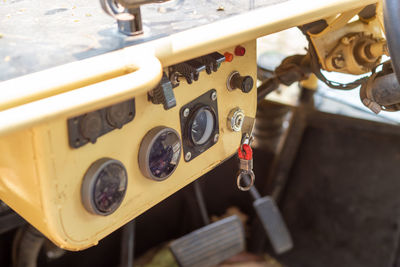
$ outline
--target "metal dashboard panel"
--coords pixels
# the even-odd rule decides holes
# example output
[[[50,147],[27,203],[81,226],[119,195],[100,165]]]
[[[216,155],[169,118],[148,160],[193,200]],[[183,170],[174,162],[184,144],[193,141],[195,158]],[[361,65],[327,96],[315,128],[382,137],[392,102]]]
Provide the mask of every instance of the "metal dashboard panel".
[[[52,67],[102,54],[129,46],[160,38],[195,27],[207,24],[258,8],[285,2],[290,0],[174,0],[161,4],[149,4],[141,7],[145,34],[135,37],[128,37],[118,32],[116,22],[102,10],[97,0],[79,0],[71,1],[55,0],[51,1],[41,0],[8,0],[0,2],[0,81],[13,78]],[[224,11],[217,11],[218,7],[224,7]]]
[[[209,75],[204,71],[200,73],[199,80],[189,84],[184,80],[174,90],[177,106],[169,110],[164,110],[162,105],[155,105],[148,101],[147,93],[136,97],[136,117],[123,127],[98,138],[95,144],[90,143],[76,149],[70,147],[68,140],[67,117],[61,117],[27,130],[0,138],[0,146],[5,153],[0,153],[0,198],[61,248],[72,250],[80,250],[96,244],[101,239],[210,170],[235,153],[242,137],[241,132],[234,132],[228,129],[227,120],[229,112],[238,106],[249,116],[254,117],[256,112],[256,89],[246,94],[239,90],[229,91],[226,86],[226,78],[234,71],[238,71],[244,75],[249,75],[256,80],[256,40],[242,44],[246,49],[246,56],[237,57],[231,62],[224,62],[218,70]],[[219,140],[205,152],[189,162],[185,162],[183,152],[176,171],[166,180],[159,182],[148,179],[140,171],[138,159],[140,144],[147,132],[157,126],[164,126],[176,129],[181,135],[180,108],[207,92],[216,89],[218,102]],[[126,168],[128,176],[128,185],[125,197],[120,207],[110,216],[100,216],[89,213],[81,203],[81,188],[83,177],[91,164],[101,158],[111,158],[121,161]],[[228,47],[218,53],[234,52],[235,47]]]
[[[230,92],[226,89],[226,78],[234,69],[256,78],[256,38],[266,34],[292,27],[374,2],[374,0],[353,0],[221,1],[206,0],[192,1],[171,1],[163,6],[151,5],[143,7],[144,29],[146,33],[142,36],[128,37],[118,34],[115,21],[103,12],[96,1],[85,1],[7,0],[0,3],[0,82],[0,99],[7,108],[0,111],[0,198],[58,245],[71,250],[79,250],[95,244],[105,236],[206,172],[234,153],[240,141],[241,134],[228,131],[226,124],[226,116],[232,108],[239,106],[248,116],[256,116],[256,89],[246,95],[238,91]],[[198,157],[180,168],[166,181],[159,183],[144,178],[138,169],[137,156],[140,141],[149,129],[162,124],[179,130],[178,110],[184,105],[212,88],[216,88],[218,95],[218,110],[220,126],[220,140],[202,157]],[[80,200],[80,187],[83,175],[92,162],[101,157],[111,157],[122,161],[128,170],[129,181],[127,196],[119,209],[110,216],[99,218],[85,211]],[[229,63],[223,63],[219,71],[210,76],[202,73],[201,81],[189,86],[184,83],[175,90],[178,106],[165,112],[161,105],[154,105],[148,102],[146,93],[158,83],[161,69],[218,50],[221,54],[228,49],[231,53],[237,44],[246,45],[247,56]],[[121,130],[114,131],[100,139],[95,145],[89,144],[77,150],[71,149],[68,144],[66,119],[91,111],[133,97],[137,100],[137,113],[135,119]],[[152,71],[130,70],[133,61],[142,57],[142,61],[154,60],[148,65],[160,68],[148,75]],[[94,68],[96,73],[79,82],[74,79],[77,75],[70,75],[91,67],[93,63],[102,66],[101,70]],[[58,109],[77,95],[84,96],[73,108]],[[135,77],[137,85],[128,88],[123,82],[130,77]],[[100,74],[109,65],[115,66],[115,73]],[[3,92],[14,92],[18,101],[11,105],[9,95]],[[20,120],[23,124],[26,117],[32,118],[17,129],[11,122]],[[99,101],[90,97],[104,94],[105,98]],[[92,94],[91,88],[101,89],[103,93]],[[221,4],[226,11],[216,11]],[[33,106],[42,110],[28,109]],[[147,82],[140,83],[140,78]],[[14,117],[8,114],[19,114]],[[146,50],[148,54],[140,54]]]

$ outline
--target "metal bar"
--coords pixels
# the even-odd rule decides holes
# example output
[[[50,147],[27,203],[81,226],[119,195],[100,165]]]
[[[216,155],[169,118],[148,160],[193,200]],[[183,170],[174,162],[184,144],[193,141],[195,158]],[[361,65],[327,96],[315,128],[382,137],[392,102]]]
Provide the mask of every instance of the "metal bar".
[[[28,128],[61,116],[72,116],[124,100],[135,95],[151,90],[161,79],[162,72],[160,62],[150,54],[154,52],[164,67],[173,64],[242,42],[252,40],[264,35],[313,21],[345,11],[377,2],[373,0],[356,1],[352,0],[328,0],[322,1],[305,0],[301,1],[288,1],[284,3],[255,10],[207,25],[178,33],[170,36],[89,59],[76,62],[8,81],[0,83],[0,109],[4,110],[0,115],[0,136],[17,130]],[[140,70],[122,76],[118,76],[125,72],[130,72],[137,68]],[[142,53],[146,51],[147,58]],[[117,76],[110,80],[103,80]],[[77,91],[73,89],[83,87]]]
[[[136,58],[141,55],[141,49],[146,49],[154,52],[164,66],[168,66],[221,49],[258,38],[265,35],[328,17],[346,11],[378,2],[377,0],[326,0],[322,1],[308,0],[295,1],[291,0],[282,3],[253,10],[249,12],[226,19],[171,35],[169,36],[102,55],[89,59],[83,60],[18,78],[0,84],[0,101],[6,100],[0,106],[0,110],[6,104],[30,100],[30,96],[39,97],[52,95],[75,87],[74,83],[95,82],[92,80],[101,79],[107,72],[111,76],[120,74],[119,70],[113,70],[113,66],[118,68],[119,63]],[[6,98],[2,95],[7,88],[12,89],[18,89],[18,95],[22,96],[16,99]],[[92,66],[85,69],[83,66]],[[110,72],[106,71],[109,66]]]
[[[200,184],[198,180],[195,180],[193,183],[194,188],[195,192],[196,199],[199,206],[199,207],[204,224],[206,225],[210,224],[210,220],[209,219],[208,214],[205,203],[203,194],[201,189]]]
[[[159,82],[162,76],[162,68],[160,63],[157,58],[144,56],[136,59],[138,70],[132,73],[91,85],[46,98],[5,110],[0,112],[0,136],[12,133],[12,132],[32,127],[37,124],[44,123],[51,120],[62,117],[71,117],[128,99],[146,92],[150,89],[154,88]]]
[[[122,232],[121,246],[120,263],[120,267],[133,267],[134,257],[134,251],[135,229],[135,220],[132,220],[127,224],[123,227]]]
[[[253,199],[256,200],[261,198],[261,196],[256,187],[255,186],[251,186],[249,191]],[[251,182],[249,177],[244,175],[243,178],[243,182],[247,185],[249,185]]]
[[[304,114],[301,114],[301,111],[295,111],[292,118],[288,131],[286,135],[284,143],[281,149],[274,158],[271,169],[268,173],[266,182],[266,186],[263,191],[263,194],[267,192],[271,194],[274,199],[278,202],[280,195],[283,190],[287,180],[292,165],[295,159],[306,126]]]
[[[279,4],[258,9],[210,24],[185,31],[172,35],[164,39],[157,40],[143,45],[147,46],[151,45],[155,48],[156,54],[164,66],[175,64],[183,61],[219,50],[243,42],[250,41],[265,35],[308,23],[347,11],[379,2],[376,0],[326,0],[322,1],[308,0],[297,1],[291,0]],[[127,48],[128,49],[135,49],[135,47]]]
[[[137,63],[128,55],[124,55],[124,50],[118,51],[119,56],[115,56],[114,52],[80,61],[67,64],[49,69],[6,81],[0,83],[0,111],[37,100],[103,81],[136,71],[138,68]]]

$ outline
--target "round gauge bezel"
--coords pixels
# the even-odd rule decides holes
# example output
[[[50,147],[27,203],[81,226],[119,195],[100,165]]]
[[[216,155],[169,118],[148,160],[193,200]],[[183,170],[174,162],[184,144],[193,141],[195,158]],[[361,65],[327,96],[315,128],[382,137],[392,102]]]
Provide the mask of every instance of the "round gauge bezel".
[[[195,107],[194,112],[192,112],[185,128],[186,128],[186,136],[188,140],[190,140],[191,145],[195,148],[201,148],[207,145],[211,141],[213,141],[214,135],[215,130],[217,126],[217,118],[216,114],[214,110],[211,106],[207,105],[199,105]],[[213,124],[210,135],[209,136],[206,141],[200,144],[201,143],[196,143],[192,136],[192,128],[194,121],[198,114],[206,110],[211,113],[213,120]]]
[[[155,181],[163,181],[169,178],[176,170],[179,164],[182,152],[182,142],[181,138],[179,134],[175,129],[164,126],[158,126],[149,131],[142,140],[139,151],[139,167],[142,173],[145,177]],[[159,137],[166,132],[170,132],[176,135],[176,136],[179,141],[180,148],[175,167],[173,169],[169,174],[161,178],[154,175],[150,169],[150,163],[149,161],[151,149],[154,144]]]
[[[115,212],[119,208],[125,197],[128,185],[128,177],[126,169],[124,165],[119,161],[114,159],[108,158],[103,158],[94,162],[89,168],[85,174],[81,188],[81,199],[83,204],[87,211],[93,214],[98,215],[106,216],[111,214]],[[124,173],[125,181],[125,186],[124,184],[125,189],[122,196],[121,200],[113,208],[113,209],[107,212],[100,210],[94,200],[95,190],[95,186],[99,178],[99,175],[104,168],[112,164],[116,164],[120,166]]]

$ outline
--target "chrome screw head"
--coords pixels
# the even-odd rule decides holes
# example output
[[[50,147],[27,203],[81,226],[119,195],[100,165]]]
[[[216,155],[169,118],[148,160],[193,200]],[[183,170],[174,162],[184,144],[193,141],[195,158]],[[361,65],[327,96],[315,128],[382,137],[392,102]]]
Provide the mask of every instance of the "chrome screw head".
[[[211,95],[211,100],[214,101],[217,99],[217,95],[216,91],[213,91]]]
[[[183,116],[186,117],[188,117],[190,112],[190,110],[191,109],[187,108],[183,111]]]
[[[214,143],[216,143],[217,142],[219,138],[219,134],[215,134],[214,139]]]

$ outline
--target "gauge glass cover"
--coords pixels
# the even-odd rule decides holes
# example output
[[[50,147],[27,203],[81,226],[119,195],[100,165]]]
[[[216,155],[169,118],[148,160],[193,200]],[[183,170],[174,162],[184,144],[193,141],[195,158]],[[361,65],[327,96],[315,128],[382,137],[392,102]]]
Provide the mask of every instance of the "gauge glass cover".
[[[175,132],[167,130],[157,137],[150,149],[149,158],[148,162],[150,171],[153,176],[159,179],[164,179],[171,175],[175,169],[179,161],[181,148],[181,143],[179,137]]]
[[[190,126],[190,132],[191,138],[192,140],[195,145],[201,145],[205,144],[209,140],[212,135],[214,129],[215,121],[214,117],[210,110],[206,109],[201,109],[197,112],[196,112]]]
[[[127,177],[125,169],[120,165],[116,163],[110,163],[103,168],[98,175],[94,186],[94,190],[93,195],[94,203],[96,207],[100,212],[105,213],[109,213],[115,211],[123,200],[125,194],[127,183]]]
[[[106,216],[116,211],[124,199],[128,183],[126,170],[123,164],[118,160],[107,158],[101,158],[92,164],[87,171],[84,177],[81,189],[81,197],[82,203],[86,210],[94,214]]]

